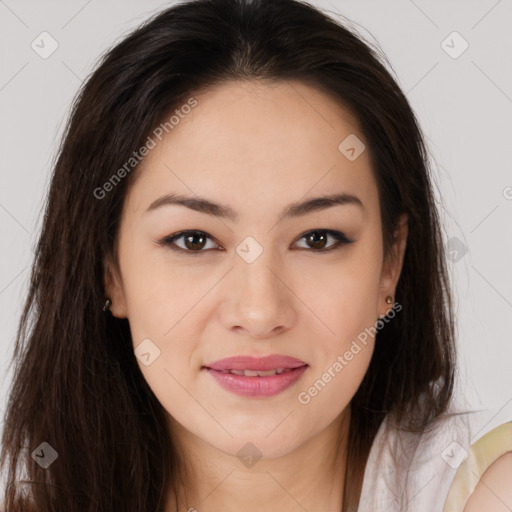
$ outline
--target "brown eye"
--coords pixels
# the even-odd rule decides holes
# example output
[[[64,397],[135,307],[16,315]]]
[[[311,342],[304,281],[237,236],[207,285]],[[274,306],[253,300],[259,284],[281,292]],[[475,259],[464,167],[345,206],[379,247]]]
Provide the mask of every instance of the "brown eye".
[[[206,252],[206,249],[211,249],[217,247],[206,247],[208,240],[211,240],[211,237],[202,231],[184,231],[165,238],[162,243],[169,246],[175,250],[179,250],[191,253],[197,253]],[[183,238],[183,247],[174,242]]]
[[[317,249],[324,249],[327,242],[327,236],[324,232],[314,231],[305,236],[307,242],[312,248]]]
[[[313,230],[301,236],[300,240],[304,239],[306,241],[307,247],[319,252],[325,252],[339,247],[339,245],[353,243],[343,233],[331,230]],[[336,242],[327,246],[329,236],[337,241]]]
[[[197,230],[189,230],[176,233],[163,239],[159,243],[168,247],[175,251],[191,254],[201,254],[213,249],[222,250],[213,240],[211,236],[204,232]],[[323,229],[313,230],[302,235],[299,240],[306,240],[307,247],[301,247],[301,249],[309,249],[313,252],[323,253],[336,249],[345,244],[353,243],[344,234],[338,231]],[[329,238],[334,239],[334,243],[327,245]],[[176,242],[182,240],[181,245]],[[208,242],[213,245],[208,246]]]
[[[205,246],[206,238],[202,233],[194,233],[185,236],[184,241],[186,248],[192,250],[201,249]]]

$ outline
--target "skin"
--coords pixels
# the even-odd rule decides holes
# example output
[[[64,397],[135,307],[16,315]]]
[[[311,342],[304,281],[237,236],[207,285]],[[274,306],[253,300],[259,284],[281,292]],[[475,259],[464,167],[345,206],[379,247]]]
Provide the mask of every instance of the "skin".
[[[471,495],[464,509],[464,512],[480,512],[484,510],[488,512],[510,512],[512,508],[512,452],[508,452],[500,457],[488,467],[480,479],[474,491]]]
[[[119,273],[106,261],[105,287],[113,316],[129,319],[134,348],[149,337],[161,353],[148,367],[137,360],[146,380],[168,414],[169,431],[184,463],[186,499],[179,510],[217,511],[221,510],[270,511],[337,510],[341,508],[351,400],[366,373],[375,343],[370,335],[365,345],[308,404],[301,404],[296,396],[310,387],[349,349],[354,339],[392,307],[384,299],[395,294],[407,239],[407,218],[402,217],[392,258],[384,262],[378,192],[367,149],[352,162],[338,150],[339,143],[352,133],[367,145],[356,118],[343,106],[315,88],[299,82],[227,82],[196,96],[198,105],[146,156],[125,200],[118,239]],[[221,388],[201,366],[226,357],[241,354],[259,356],[278,354],[293,356],[310,365],[299,381],[283,392],[270,398],[242,398]],[[204,197],[235,209],[238,220],[220,219],[176,204],[145,212],[151,203],[168,192]],[[342,192],[359,196],[364,208],[352,204],[338,205],[278,222],[279,213],[292,202]],[[354,242],[323,253],[303,235],[320,228],[340,231]],[[211,236],[197,249],[183,237],[174,243],[202,254],[178,253],[156,242],[181,230],[200,230]],[[248,235],[254,238],[264,251],[250,264],[235,251]],[[236,454],[249,442],[262,454],[256,464],[248,468]],[[339,454],[334,451],[338,429],[342,440]],[[169,494],[167,512],[175,510]],[[337,245],[329,235],[325,247]]]

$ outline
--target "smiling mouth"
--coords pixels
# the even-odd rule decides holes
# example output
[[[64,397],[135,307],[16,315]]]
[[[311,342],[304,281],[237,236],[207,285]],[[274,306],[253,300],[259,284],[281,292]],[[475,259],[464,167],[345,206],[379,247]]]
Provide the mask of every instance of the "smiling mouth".
[[[309,366],[307,363],[290,368],[276,368],[264,370],[240,369],[215,369],[205,366],[201,368],[211,375],[220,386],[229,391],[240,396],[251,398],[268,398],[277,395],[293,385],[298,381]]]

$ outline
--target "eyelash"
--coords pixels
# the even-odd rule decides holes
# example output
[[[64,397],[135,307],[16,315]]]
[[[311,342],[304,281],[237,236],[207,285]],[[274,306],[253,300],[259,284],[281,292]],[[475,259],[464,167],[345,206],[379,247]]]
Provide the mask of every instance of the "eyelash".
[[[189,249],[184,249],[175,245],[174,241],[186,235],[193,234],[205,235],[209,239],[215,241],[212,237],[205,232],[197,230],[189,230],[187,231],[182,231],[166,237],[158,242],[161,245],[169,247],[173,251],[195,255],[211,251],[212,249],[194,251]],[[345,245],[351,244],[354,240],[348,239],[344,233],[335,230],[323,229],[316,229],[305,232],[297,239],[300,240],[313,233],[324,233],[330,235],[338,241],[334,244],[326,249],[309,249],[310,252],[320,253],[324,253],[341,248]],[[309,250],[306,248],[302,248],[298,250]]]

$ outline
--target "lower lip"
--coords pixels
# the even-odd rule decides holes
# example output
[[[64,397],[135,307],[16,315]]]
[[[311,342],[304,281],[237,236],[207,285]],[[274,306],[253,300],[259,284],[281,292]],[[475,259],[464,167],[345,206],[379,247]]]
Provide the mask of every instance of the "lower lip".
[[[252,397],[268,397],[276,395],[283,391],[295,383],[309,366],[305,365],[292,370],[271,376],[262,377],[258,376],[254,377],[249,377],[226,373],[208,368],[205,368],[223,388],[236,394],[241,396]]]

